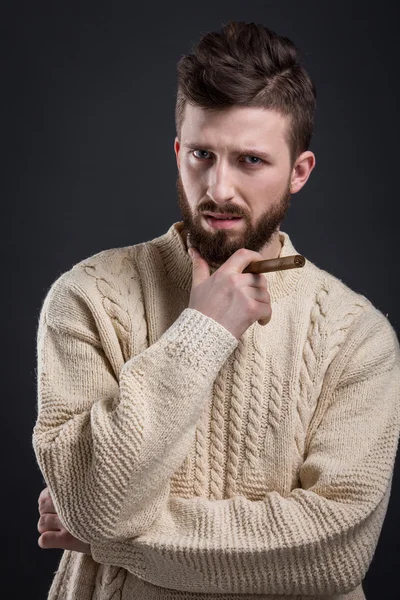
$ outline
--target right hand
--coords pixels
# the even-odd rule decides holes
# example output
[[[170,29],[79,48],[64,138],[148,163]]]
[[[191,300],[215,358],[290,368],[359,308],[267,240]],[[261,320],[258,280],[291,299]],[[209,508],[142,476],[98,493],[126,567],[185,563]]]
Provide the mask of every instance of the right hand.
[[[272,314],[270,296],[264,274],[241,273],[251,261],[264,260],[261,254],[242,247],[238,250],[210,276],[210,266],[197,250],[192,247],[194,254],[192,259],[193,271],[192,287],[188,307],[195,309],[210,317],[222,325],[239,340],[242,335],[254,322],[258,321],[260,325],[265,325],[270,321]]]

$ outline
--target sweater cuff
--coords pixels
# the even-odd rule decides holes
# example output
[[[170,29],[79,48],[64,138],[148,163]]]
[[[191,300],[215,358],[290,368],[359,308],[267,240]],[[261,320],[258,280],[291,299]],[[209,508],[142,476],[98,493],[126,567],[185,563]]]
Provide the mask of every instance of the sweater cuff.
[[[109,541],[91,543],[90,546],[92,559],[96,562],[105,565],[115,566],[125,568],[138,577],[146,580],[146,567],[142,552],[136,545],[132,546],[132,540],[127,539],[123,540]]]
[[[158,341],[163,345],[167,355],[179,360],[189,367],[194,367],[207,378],[212,372],[216,377],[222,365],[237,346],[239,342],[235,336],[215,320],[195,309],[186,308]]]

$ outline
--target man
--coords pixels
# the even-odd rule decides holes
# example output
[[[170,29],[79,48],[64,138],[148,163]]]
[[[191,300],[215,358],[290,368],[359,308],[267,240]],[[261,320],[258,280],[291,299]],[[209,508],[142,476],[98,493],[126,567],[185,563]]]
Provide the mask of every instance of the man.
[[[316,162],[310,150],[316,89],[298,61],[293,43],[260,25],[230,22],[219,32],[204,35],[192,54],[178,63],[177,134],[174,147],[179,171],[177,186],[183,221],[173,224],[167,233],[150,242],[104,251],[81,262],[55,281],[43,302],[38,329],[38,416],[33,435],[34,451],[48,487],[40,494],[39,546],[65,549],[48,599],[131,598],[234,598],[311,597],[363,599],[362,581],[373,557],[387,510],[400,428],[400,347],[390,322],[369,300],[307,260],[305,267],[262,274],[242,273],[250,262],[298,254],[288,234],[279,230],[292,196],[304,186]],[[188,246],[195,250],[192,261],[187,254]]]

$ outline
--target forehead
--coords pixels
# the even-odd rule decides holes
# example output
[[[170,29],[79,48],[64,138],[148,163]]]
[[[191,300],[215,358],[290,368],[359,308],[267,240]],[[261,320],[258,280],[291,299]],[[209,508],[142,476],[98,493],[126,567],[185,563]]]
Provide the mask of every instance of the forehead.
[[[186,103],[181,132],[181,143],[183,144],[187,141],[195,141],[204,145],[211,144],[221,150],[239,146],[258,147],[266,151],[285,154],[289,151],[285,137],[288,129],[288,118],[274,110],[252,107],[232,107],[219,111],[205,109]]]

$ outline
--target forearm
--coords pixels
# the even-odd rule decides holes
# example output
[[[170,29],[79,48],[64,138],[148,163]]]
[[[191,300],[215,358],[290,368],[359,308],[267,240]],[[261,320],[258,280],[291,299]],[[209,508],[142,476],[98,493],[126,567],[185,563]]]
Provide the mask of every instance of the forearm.
[[[64,363],[40,363],[40,410],[33,437],[33,443],[38,463],[49,487],[60,519],[73,535],[89,543],[115,539],[132,538],[147,530],[169,498],[169,478],[182,463],[191,444],[197,422],[218,371],[237,343],[236,339],[216,322],[198,312],[187,309],[165,333],[158,342],[126,363],[121,370],[119,385],[115,390],[110,382],[104,385],[94,402],[86,394],[71,411],[71,390],[63,382],[63,373],[72,366]],[[42,339],[42,355],[60,356],[62,343],[74,344],[72,351],[75,364],[87,362],[87,343],[77,339],[66,339],[43,324]],[[98,357],[92,357],[92,368],[98,367]]]
[[[365,576],[373,555],[389,498],[389,491],[374,512],[359,523],[359,514],[343,511],[346,519],[341,527],[333,526],[339,514],[332,511],[330,520],[323,499],[305,501],[307,493],[295,495],[292,500],[282,498],[276,493],[269,493],[266,501],[251,502],[242,497],[222,501],[210,502],[204,499],[174,499],[173,508],[159,519],[156,527],[132,540],[92,545],[92,556],[97,562],[123,567],[154,585],[188,592],[287,595],[314,595],[343,594],[356,588]],[[319,505],[320,509],[314,514],[309,511]],[[358,523],[357,528],[350,525],[351,520]]]

